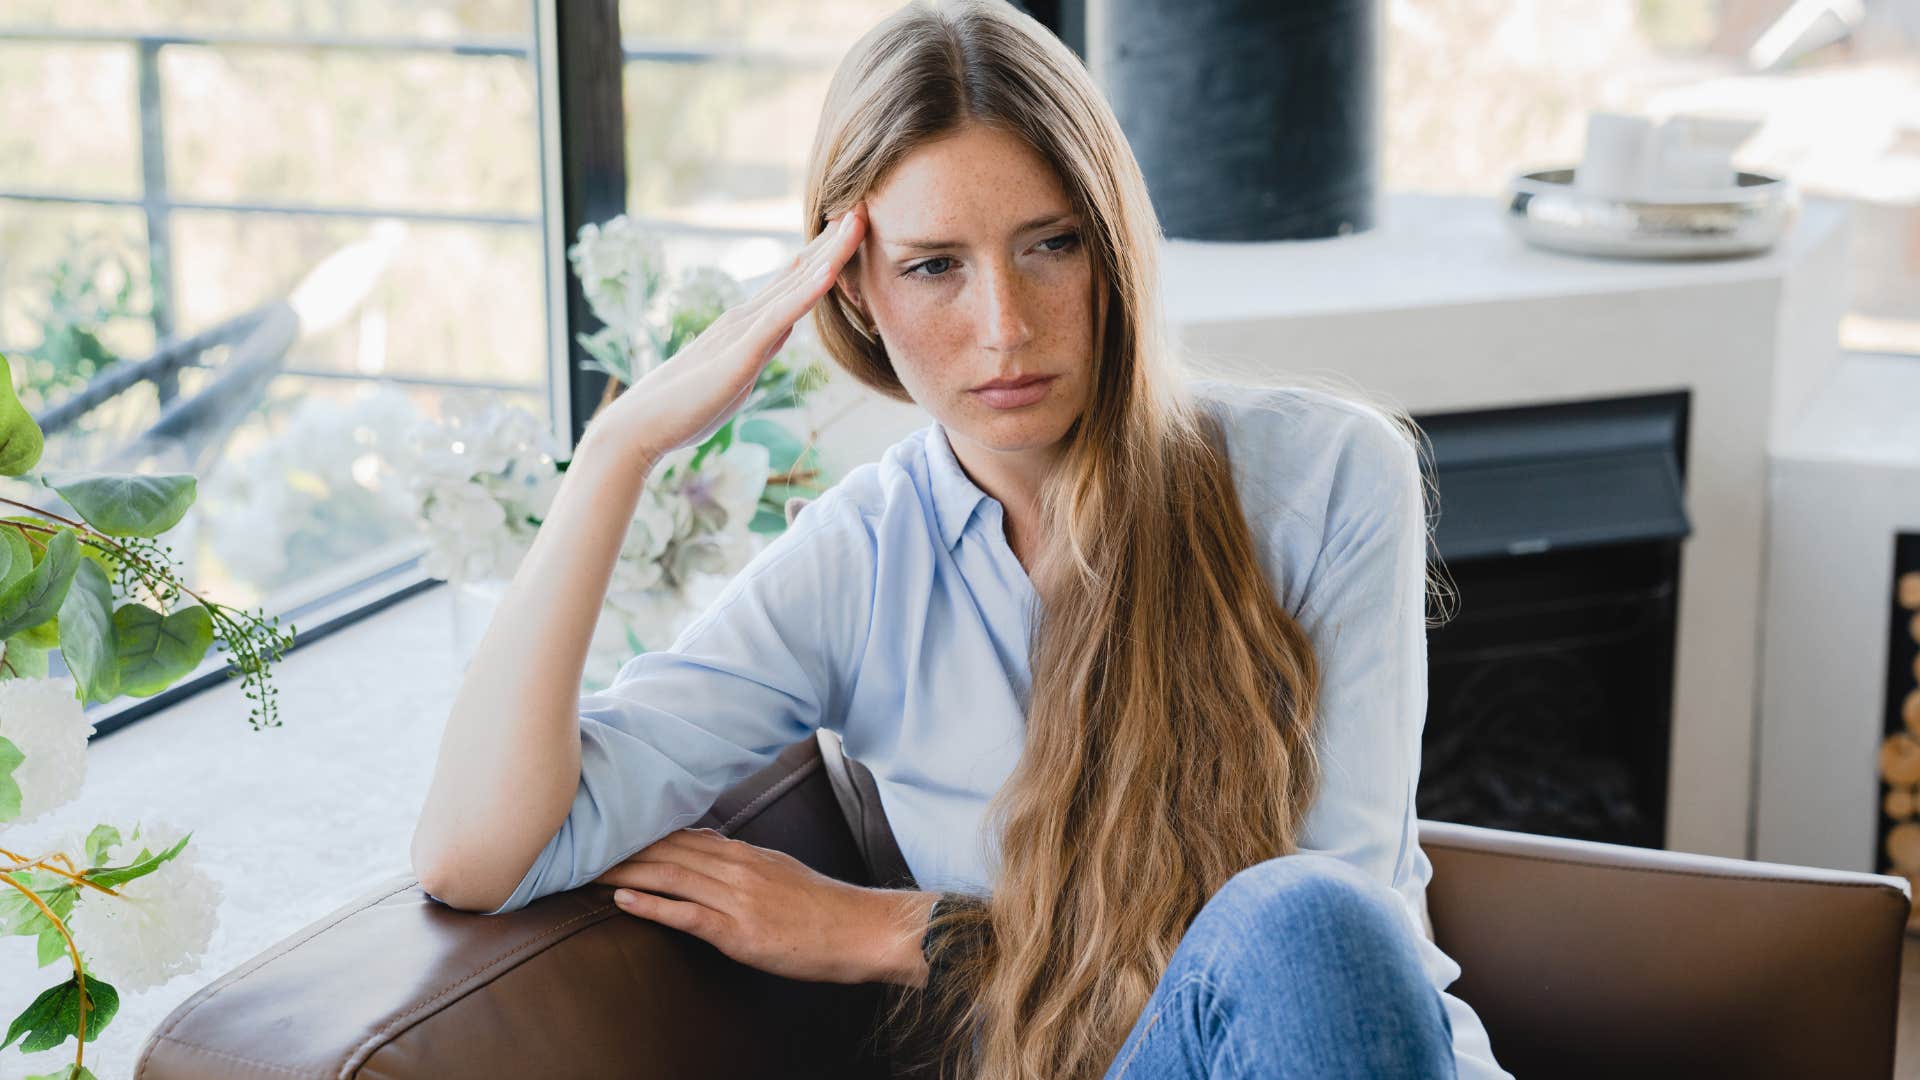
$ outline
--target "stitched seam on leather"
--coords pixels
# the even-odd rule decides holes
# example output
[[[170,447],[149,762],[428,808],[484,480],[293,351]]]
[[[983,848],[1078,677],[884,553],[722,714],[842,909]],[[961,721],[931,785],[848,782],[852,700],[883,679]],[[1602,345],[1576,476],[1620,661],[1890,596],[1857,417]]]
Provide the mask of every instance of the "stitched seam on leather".
[[[711,817],[718,827],[722,827],[767,792],[805,765],[804,758],[798,765],[789,765],[781,759],[806,740],[800,740],[781,748],[773,762],[723,791],[709,807],[704,816]],[[784,773],[771,780],[764,780],[763,776],[774,764],[789,768],[789,773]],[[740,799],[747,801],[728,811],[728,805]],[[723,819],[720,813],[727,809],[727,816]]]
[[[153,1037],[191,1046],[195,1045],[171,1036],[169,1033],[220,991],[236,986],[268,963],[290,953],[350,917],[418,885],[418,880],[409,880],[390,892],[376,898],[372,902],[351,908],[339,914],[334,920],[313,925],[308,933],[289,938],[232,974],[232,980],[222,985],[220,979],[203,989],[203,996],[191,1006],[179,1012],[162,1029],[155,1032]],[[144,1054],[136,1067],[136,1080],[146,1074],[146,1059]]]
[[[1567,858],[1469,848],[1457,848],[1437,843],[1434,850],[1452,850],[1474,857],[1503,858],[1562,865],[1612,872],[1622,871],[1683,877],[1695,877],[1719,880],[1813,886],[1824,888],[1842,887],[1894,891],[1892,886],[1874,882],[1809,880],[1799,878],[1749,875],[1727,872],[1601,863]]]
[[[885,871],[892,868],[880,866],[885,856],[885,848],[879,847],[880,839],[877,834],[884,823],[884,808],[879,805],[866,785],[849,769],[849,780],[860,808],[859,843],[863,860],[871,877],[884,884]]]
[[[484,967],[443,988],[408,1011],[395,1017],[373,1033],[354,1050],[343,1064],[340,1077],[349,1080],[353,1074],[389,1036],[418,1013],[436,1006],[442,999],[465,989],[467,985],[488,976],[521,954],[549,944],[551,939],[567,936],[578,925],[588,920],[603,921],[619,910],[609,903],[573,917],[545,931],[495,959]]]
[[[780,780],[733,815],[722,827],[722,832],[731,835],[735,828],[758,813],[764,806],[788,791],[821,765],[821,758],[811,758],[800,767]]]
[[[207,1047],[169,1036],[157,1035],[155,1040],[168,1042],[208,1056],[273,1072],[297,1076],[323,1078],[328,1075],[325,1071],[301,1069],[245,1057],[211,1049]]]

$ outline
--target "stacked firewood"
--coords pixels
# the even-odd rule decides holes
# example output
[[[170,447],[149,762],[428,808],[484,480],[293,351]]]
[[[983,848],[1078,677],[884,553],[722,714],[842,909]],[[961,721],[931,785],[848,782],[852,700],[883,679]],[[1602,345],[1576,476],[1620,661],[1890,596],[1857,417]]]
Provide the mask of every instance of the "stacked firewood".
[[[1906,877],[1913,884],[1915,898],[1920,901],[1920,651],[1916,651],[1910,668],[1899,681],[1907,687],[1898,705],[1900,726],[1887,735],[1879,751],[1879,769],[1883,786],[1883,812],[1893,823],[1886,831],[1882,849],[1887,862],[1883,872]],[[1909,640],[1920,647],[1920,570],[1900,574],[1895,582],[1896,623],[1903,619]],[[1916,904],[1909,916],[1909,929],[1920,929],[1920,902]],[[1896,632],[1894,662],[1898,664],[1904,651]]]

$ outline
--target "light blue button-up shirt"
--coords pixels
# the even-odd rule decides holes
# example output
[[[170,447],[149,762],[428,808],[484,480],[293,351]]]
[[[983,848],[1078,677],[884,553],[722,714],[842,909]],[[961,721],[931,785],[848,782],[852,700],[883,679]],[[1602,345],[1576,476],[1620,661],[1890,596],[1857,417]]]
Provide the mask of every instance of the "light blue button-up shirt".
[[[841,734],[847,753],[869,766],[903,855],[921,889],[987,891],[998,859],[983,813],[1022,751],[1030,677],[1027,643],[1037,596],[1005,538],[1001,506],[962,471],[943,428],[936,422],[908,436],[812,501],[668,648],[628,660],[610,687],[581,697],[582,777],[569,815],[497,914],[590,882],[642,847],[699,820],[720,794],[823,725]],[[1303,388],[1254,388],[1202,378],[1189,383],[1197,402],[1223,416],[1234,479],[1259,555],[1280,600],[1313,640],[1323,672],[1318,723],[1324,778],[1304,825],[1299,847],[1347,859],[1401,895],[1426,971],[1447,1007],[1462,1078],[1503,1077],[1478,1016],[1446,990],[1461,968],[1426,937],[1419,921],[1432,866],[1417,842],[1415,792],[1426,703],[1424,502],[1415,451],[1380,413],[1332,395]]]

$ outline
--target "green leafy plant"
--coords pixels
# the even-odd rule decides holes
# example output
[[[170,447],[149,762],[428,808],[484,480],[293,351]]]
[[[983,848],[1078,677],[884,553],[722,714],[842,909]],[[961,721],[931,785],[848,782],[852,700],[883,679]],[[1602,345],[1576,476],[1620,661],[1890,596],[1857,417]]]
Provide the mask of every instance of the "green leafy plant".
[[[84,473],[38,478],[70,506],[72,517],[20,500],[0,496],[0,506],[17,512],[0,518],[0,823],[32,818],[78,793],[80,766],[39,784],[64,786],[31,791],[22,785],[22,764],[39,753],[55,761],[65,739],[84,741],[82,705],[122,696],[151,696],[193,671],[216,642],[231,655],[232,674],[242,678],[254,728],[279,725],[268,667],[293,645],[295,627],[208,600],[183,584],[162,535],[179,523],[196,498],[194,476]],[[121,840],[118,829],[100,824],[89,834],[81,862],[63,852],[31,857],[0,846],[0,934],[35,936],[41,967],[66,955],[74,969],[70,978],[45,990],[11,1023],[0,1050],[20,1040],[23,1053],[52,1049],[73,1035],[78,1041],[73,1065],[44,1079],[92,1077],[84,1062],[85,1045],[110,1023],[120,1000],[117,988],[92,974],[68,922],[84,894],[122,898],[120,888],[177,860],[191,835],[113,866],[108,857]],[[40,463],[44,435],[14,390],[12,367],[0,354],[0,476],[25,477]],[[73,689],[47,678],[49,653],[56,647],[71,674]],[[183,868],[166,883],[204,881]],[[204,931],[206,911],[191,928]]]

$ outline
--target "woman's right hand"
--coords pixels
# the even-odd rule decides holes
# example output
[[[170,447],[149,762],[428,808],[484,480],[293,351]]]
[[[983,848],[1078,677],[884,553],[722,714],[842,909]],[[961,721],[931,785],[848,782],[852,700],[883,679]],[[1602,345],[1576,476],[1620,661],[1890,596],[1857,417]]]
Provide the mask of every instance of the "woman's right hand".
[[[589,424],[589,433],[639,451],[655,459],[680,448],[705,442],[745,403],[765,366],[786,342],[794,326],[830,288],[863,239],[866,227],[864,205],[860,203],[829,225],[753,297],[727,310],[695,339],[629,387]]]

